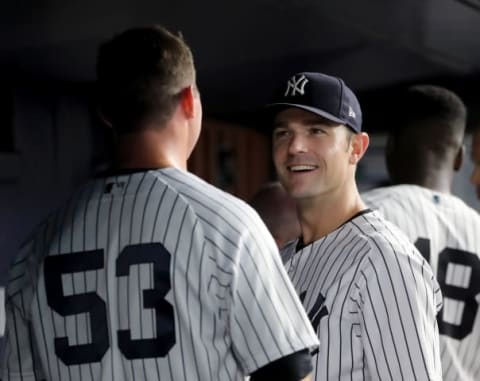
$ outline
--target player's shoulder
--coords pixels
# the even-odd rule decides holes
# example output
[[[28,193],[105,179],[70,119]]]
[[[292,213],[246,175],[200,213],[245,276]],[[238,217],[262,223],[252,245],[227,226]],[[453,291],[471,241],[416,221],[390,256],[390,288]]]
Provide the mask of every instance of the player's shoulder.
[[[166,191],[175,194],[183,201],[187,203],[198,194],[205,188],[204,182],[196,176],[186,171],[173,167],[164,168],[150,171],[150,175],[154,177],[157,181],[157,183],[166,188]]]
[[[480,222],[480,215],[477,210],[476,210],[466,203],[466,202],[456,195],[449,194],[447,195],[443,195],[440,199],[440,203],[444,203],[451,209],[455,211],[458,215],[462,215],[465,219],[469,219],[471,220]]]
[[[165,170],[158,171],[158,175],[161,176],[168,181],[168,185],[173,188],[199,218],[206,223],[213,226],[220,227],[224,230],[232,230],[236,232],[247,230],[253,232],[261,225],[261,220],[257,213],[244,201],[212,185],[195,175],[189,172],[173,168],[169,168]]]
[[[318,258],[327,256],[330,257],[342,256],[345,252],[349,252],[349,258],[355,262],[361,262],[365,255],[370,251],[370,247],[374,245],[370,236],[376,233],[374,227],[368,223],[368,219],[366,215],[373,214],[377,215],[379,213],[369,209],[365,209],[346,221],[336,229],[310,243],[303,245],[301,239],[296,239],[286,244],[280,251],[283,262],[286,263],[294,257],[298,258],[297,254],[307,253],[307,257],[311,258],[315,262]]]
[[[362,192],[361,196],[364,201],[368,205],[377,203],[394,202],[400,200],[417,199],[423,197],[429,197],[431,192],[429,189],[419,186],[411,184],[402,184],[398,185],[394,185],[376,188],[363,192]]]
[[[41,250],[46,246],[54,232],[53,227],[55,221],[61,212],[61,208],[55,211],[50,213],[46,218],[35,227],[20,245],[15,256],[10,264],[8,273],[6,295],[8,299],[12,299],[22,290],[29,286],[33,286],[38,275],[41,263],[47,251]]]
[[[400,230],[397,226],[385,219],[381,214],[376,211],[369,210],[351,221],[356,230],[357,234],[363,238],[369,247],[368,255],[373,259],[378,260],[378,259],[395,260],[395,256],[400,255],[418,255],[417,251],[404,232]]]
[[[176,168],[168,168],[156,171],[153,173],[166,180],[168,185],[177,191],[182,196],[186,197],[186,199],[196,199],[205,203],[212,204],[224,203],[241,205],[242,201],[234,196],[216,187],[190,172]]]
[[[388,231],[396,230],[401,231],[382,216],[377,210],[368,209],[359,214],[349,222],[355,227],[355,232],[359,235],[370,241],[375,241],[381,239],[385,236]]]
[[[413,281],[418,278],[426,279],[429,283],[434,277],[433,271],[430,266],[415,246],[402,230],[392,223],[385,219],[377,212],[373,211],[362,216],[361,221],[357,226],[363,233],[364,238],[368,241],[369,249],[362,261],[362,270],[368,280],[367,283],[371,281],[375,281],[376,274],[387,271],[394,279],[406,279]]]
[[[95,181],[90,181],[76,189],[67,200],[54,209],[39,222],[33,228],[18,247],[15,255],[9,267],[8,284],[7,293],[10,295],[17,292],[19,288],[24,287],[25,284],[33,281],[44,257],[48,252],[47,247],[62,225],[65,221],[67,215],[73,213],[77,206],[79,201],[86,198],[88,193]]]

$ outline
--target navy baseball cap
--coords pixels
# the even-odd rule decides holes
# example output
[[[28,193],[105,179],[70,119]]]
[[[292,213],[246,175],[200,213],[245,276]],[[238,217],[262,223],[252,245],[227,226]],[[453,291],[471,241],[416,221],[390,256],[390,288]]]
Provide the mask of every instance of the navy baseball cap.
[[[330,121],[345,125],[357,132],[361,132],[362,120],[362,112],[357,98],[351,89],[347,87],[343,80],[339,78],[320,73],[310,72],[302,72],[294,75],[288,80],[282,92],[278,95],[274,101],[266,106],[268,110],[276,113],[278,108],[283,109],[289,107],[299,108],[313,113],[323,117]]]

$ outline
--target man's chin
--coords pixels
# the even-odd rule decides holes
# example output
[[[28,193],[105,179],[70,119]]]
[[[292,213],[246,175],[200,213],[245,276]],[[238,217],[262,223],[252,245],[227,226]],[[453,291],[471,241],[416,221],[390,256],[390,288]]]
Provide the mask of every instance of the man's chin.
[[[289,184],[288,186],[284,186],[287,192],[293,200],[298,201],[310,198],[314,195],[315,191],[309,188],[311,187],[305,186],[308,184]]]
[[[293,190],[290,194],[291,198],[295,201],[297,202],[311,198],[312,196],[311,192],[298,190],[297,191]]]

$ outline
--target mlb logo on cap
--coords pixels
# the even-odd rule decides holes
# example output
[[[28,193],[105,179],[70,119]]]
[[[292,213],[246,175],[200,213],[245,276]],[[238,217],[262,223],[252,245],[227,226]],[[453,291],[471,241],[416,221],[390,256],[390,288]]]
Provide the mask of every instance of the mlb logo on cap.
[[[351,89],[344,83],[342,79],[320,73],[308,72],[303,72],[294,75],[288,79],[285,89],[283,91],[275,101],[267,105],[269,109],[274,108],[297,107],[321,116],[331,121],[348,126],[356,132],[361,132],[362,116],[360,105],[357,98]]]

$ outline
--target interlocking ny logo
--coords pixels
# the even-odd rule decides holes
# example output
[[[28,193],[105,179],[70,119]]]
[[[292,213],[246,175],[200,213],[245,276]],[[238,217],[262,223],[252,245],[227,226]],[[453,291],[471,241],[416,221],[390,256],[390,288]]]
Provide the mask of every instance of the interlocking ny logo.
[[[308,316],[315,332],[318,332],[320,321],[322,317],[326,316],[330,313],[327,308],[324,303],[325,303],[325,298],[320,292],[317,299],[313,305],[308,312]],[[307,291],[303,291],[299,296],[302,303],[304,302],[306,297]],[[318,354],[318,349],[314,351],[313,350],[312,355]]]
[[[306,75],[301,75],[298,79],[294,76],[288,81],[286,90],[284,96],[294,96],[298,94],[303,95],[304,95],[305,91],[305,85],[310,81],[304,76]]]
[[[324,304],[325,298],[320,292],[317,299],[312,307],[308,312],[308,316],[310,320],[315,331],[318,329],[319,324],[322,317],[328,315],[328,309]],[[299,295],[302,302],[303,303],[306,297],[307,291],[305,291]]]

